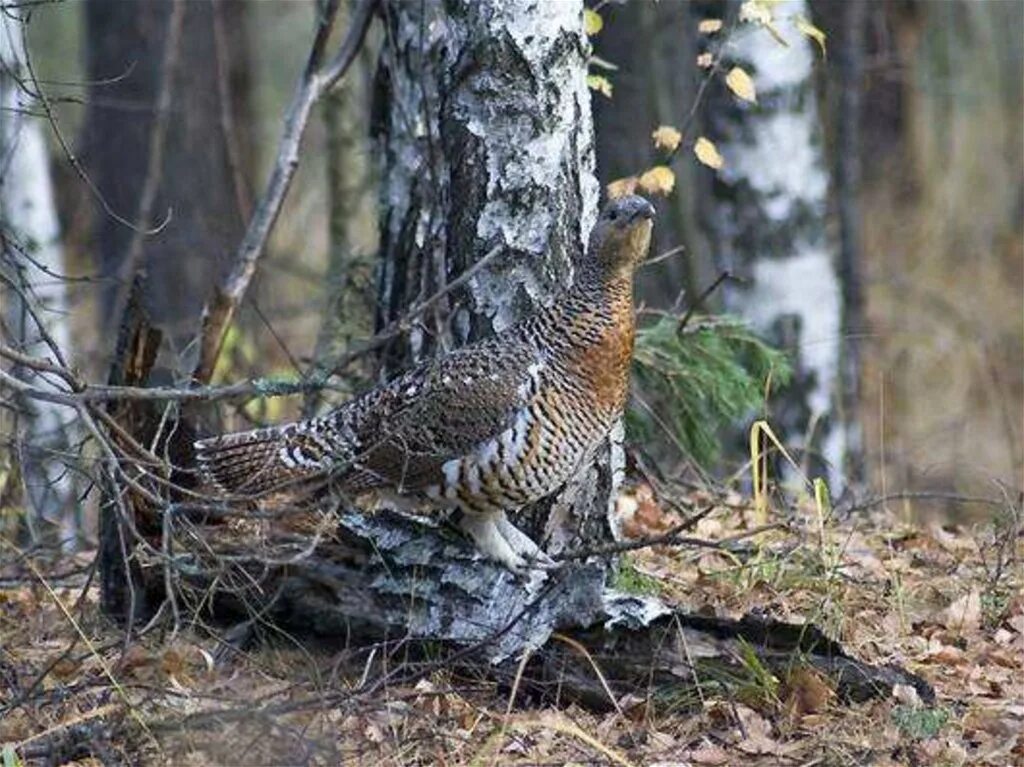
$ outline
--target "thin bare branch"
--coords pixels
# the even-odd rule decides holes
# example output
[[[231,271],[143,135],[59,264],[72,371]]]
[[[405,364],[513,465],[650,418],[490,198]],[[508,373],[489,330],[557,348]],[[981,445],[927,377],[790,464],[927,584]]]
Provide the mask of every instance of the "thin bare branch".
[[[324,70],[319,69],[338,10],[339,0],[329,0],[322,11],[307,64],[285,116],[284,127],[272,174],[251,218],[229,274],[216,289],[204,308],[198,345],[199,357],[193,372],[193,380],[199,384],[207,383],[211,376],[228,328],[253,277],[298,166],[301,142],[313,106],[346,72],[363,42],[371,19],[375,0],[362,0],[353,17],[353,23],[337,55]]]

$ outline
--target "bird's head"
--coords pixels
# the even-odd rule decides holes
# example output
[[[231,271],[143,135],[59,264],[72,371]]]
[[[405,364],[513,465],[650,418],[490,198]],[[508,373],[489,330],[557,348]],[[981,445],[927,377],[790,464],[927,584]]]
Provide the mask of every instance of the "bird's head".
[[[603,209],[591,233],[589,251],[591,258],[595,259],[604,275],[630,277],[637,266],[646,258],[650,243],[655,211],[651,203],[641,196],[629,195],[610,200]]]

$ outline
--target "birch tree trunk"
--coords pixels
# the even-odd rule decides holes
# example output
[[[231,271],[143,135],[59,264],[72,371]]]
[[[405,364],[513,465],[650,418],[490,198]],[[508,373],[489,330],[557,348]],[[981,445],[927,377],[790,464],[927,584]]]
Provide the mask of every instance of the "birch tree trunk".
[[[502,253],[413,330],[409,344],[390,348],[384,362],[388,372],[437,348],[448,349],[508,327],[548,301],[570,278],[596,216],[598,189],[594,174],[594,143],[589,91],[585,79],[588,43],[582,31],[581,2],[394,2],[385,5],[386,40],[378,74],[378,139],[384,163],[382,180],[381,265],[378,324],[384,325],[401,317],[410,305],[431,295],[497,246]],[[573,509],[574,503],[558,505],[559,521],[548,520],[547,508],[528,516],[525,527],[561,548],[576,536],[584,519],[592,518],[590,503],[607,504],[611,486],[606,482],[594,496]],[[569,518],[576,518],[576,533],[569,533]]]
[[[596,216],[597,186],[593,176],[593,139],[581,2],[383,2],[384,39],[377,78],[376,136],[382,158],[380,325],[402,319],[410,305],[432,295],[496,248],[498,253],[403,342],[385,351],[384,374],[414,359],[509,326],[552,297],[570,278]],[[478,557],[472,544],[451,533],[443,520],[410,519],[395,513],[346,511],[338,517],[338,532],[275,576],[275,585],[253,590],[243,582],[222,604],[238,599],[240,609],[275,595],[268,615],[324,633],[426,640],[475,647],[479,655],[497,661],[543,645],[554,631],[622,618],[639,624],[666,611],[641,599],[624,598],[606,590],[607,559],[577,563],[528,584],[501,566]],[[552,554],[613,539],[608,513],[620,451],[610,448],[557,496],[517,515],[516,524]],[[264,568],[257,547],[250,547],[253,569]]]
[[[14,337],[6,341],[30,355],[54,359],[29,311],[34,311],[54,343],[63,351],[71,349],[65,284],[53,276],[65,271],[43,122],[30,114],[40,108],[32,95],[34,87],[28,83],[21,16],[16,8],[0,13],[0,207],[0,237],[3,247],[3,274],[19,285],[31,307],[10,287],[0,284],[4,322]],[[69,411],[49,402],[20,401],[18,415],[0,412],[0,418],[11,419],[13,428],[3,432],[11,435],[13,444],[5,444],[20,465],[27,495],[26,518],[35,539],[35,515],[57,525],[63,547],[73,547],[78,529],[74,507],[75,496],[72,475],[60,456],[69,456],[72,440]],[[37,378],[32,383],[46,385],[48,381]]]
[[[780,44],[767,29],[741,23],[726,51],[725,71],[739,65],[751,75],[757,88],[757,104],[744,103],[726,89],[720,76],[713,85],[707,110],[708,132],[726,160],[709,193],[704,216],[713,252],[720,265],[743,279],[743,284],[727,288],[725,304],[793,354],[794,381],[776,398],[770,418],[788,444],[802,448],[812,475],[826,477],[834,494],[842,491],[847,438],[841,413],[842,293],[837,269],[836,246],[826,229],[829,178],[815,98],[813,75],[814,53],[809,42],[789,24],[778,24],[789,45]],[[804,0],[794,0],[776,10],[776,18],[810,15]]]
[[[589,93],[585,81],[587,45],[581,26],[582,2],[468,2],[386,3],[387,32],[378,75],[378,137],[384,160],[382,199],[382,261],[379,324],[399,318],[410,304],[431,294],[498,245],[504,252],[494,265],[485,269],[414,333],[408,349],[393,350],[389,360],[422,356],[434,347],[461,344],[513,324],[567,281],[596,216],[598,189],[593,174],[593,134]]]

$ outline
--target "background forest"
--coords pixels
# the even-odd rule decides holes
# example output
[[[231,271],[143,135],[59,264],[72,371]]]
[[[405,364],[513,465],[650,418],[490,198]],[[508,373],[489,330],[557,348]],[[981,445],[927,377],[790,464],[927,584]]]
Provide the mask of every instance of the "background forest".
[[[748,510],[700,535],[731,540],[765,524],[750,446],[752,422],[768,423],[775,504],[820,526],[823,507],[857,526],[857,567],[889,584],[847,598],[863,608],[893,591],[878,557],[907,557],[907,584],[951,578],[918,617],[900,613],[899,641],[926,643],[869,653],[870,660],[931,663],[963,636],[985,629],[984,654],[952,665],[1021,670],[998,653],[1022,650],[1024,606],[1002,579],[1017,570],[1024,459],[1024,4],[1015,0],[804,0],[747,2],[604,0],[586,3],[580,47],[592,117],[551,115],[552,125],[587,124],[577,147],[579,200],[551,210],[552,217],[585,228],[591,219],[590,161],[603,199],[636,190],[658,208],[651,262],[639,272],[637,301],[642,320],[627,429],[631,468],[666,478],[688,496]],[[197,340],[216,285],[230,285],[272,179],[291,167],[279,151],[283,116],[293,115],[318,22],[336,2],[220,0],[0,0],[0,223],[3,237],[0,524],[5,639],[40,596],[17,591],[26,561],[76,575],[91,571],[106,488],[92,469],[105,461],[80,410],[19,389],[59,385],[29,357],[73,368],[80,381],[117,385],[118,337],[134,301],[163,332],[148,385],[183,389],[191,382],[251,387],[230,406],[189,411],[199,430],[247,428],[316,413],[432,352],[489,334],[565,278],[569,260],[554,236],[536,234],[538,210],[513,196],[502,211],[467,193],[480,184],[472,128],[452,124],[448,106],[463,96],[445,47],[473,37],[442,4],[383,2],[343,78],[312,105],[290,187],[216,355]],[[481,752],[440,745],[454,762],[568,757],[562,741],[584,745],[598,761],[661,759],[685,751],[693,764],[727,764],[739,752],[773,761],[797,728],[792,701],[810,692],[791,681],[739,707],[758,719],[704,703],[705,724],[739,727],[736,741],[697,742],[649,720],[645,745],[616,738],[631,703],[620,698],[611,721],[543,712],[520,729],[561,733],[540,744],[508,723],[519,679],[493,703],[459,699],[442,712],[474,739],[463,719],[476,710],[509,708]],[[963,711],[948,703],[937,724],[886,712],[892,763],[972,763],[988,747],[995,765],[1024,755],[998,715],[978,746]],[[506,175],[487,188],[503,203],[519,172],[518,75],[499,50],[467,45],[482,65],[511,73],[509,81],[472,82],[487,145]],[[788,561],[773,575],[708,586],[707,601],[739,613],[772,598],[757,590],[769,581],[786,616],[809,617],[860,649],[832,590],[785,591],[807,564]],[[434,756],[404,748],[421,725],[390,710],[330,722],[401,763],[433,763]],[[179,648],[177,613],[170,645],[119,668],[192,688],[207,660]],[[668,554],[647,551],[617,572],[635,589],[687,601]],[[514,253],[554,253],[551,264],[535,272],[489,263],[460,211],[477,212]],[[30,716],[24,702],[49,682],[11,693],[22,719],[0,742],[21,744],[96,705]],[[665,532],[676,520],[666,500],[654,513],[634,470],[623,498],[642,534]],[[147,741],[149,717],[128,705],[130,737],[107,732],[108,755],[153,754],[120,743]],[[341,49],[364,4],[344,3],[322,46]],[[78,758],[80,750],[43,737],[42,764]],[[120,650],[117,633],[96,624],[92,656]],[[288,680],[302,648],[276,654],[269,673]],[[1021,716],[1021,692],[1002,676],[996,697]],[[549,25],[573,0],[543,0],[532,9]],[[441,681],[424,673],[408,687],[429,698]],[[893,710],[918,711],[916,696],[903,690]],[[821,478],[832,499],[823,503],[805,479]],[[227,697],[268,692],[250,679]],[[51,658],[23,659],[44,680]],[[934,740],[956,716],[958,740]],[[839,763],[873,763],[851,752],[830,755]],[[286,758],[261,744],[254,762]],[[551,65],[551,89],[572,78]],[[81,636],[51,631],[52,647]],[[191,741],[172,754],[204,753]],[[874,709],[855,725],[871,731]],[[899,524],[915,530],[892,544]]]
[[[728,300],[728,287],[710,296],[709,307],[755,317],[765,330],[785,314],[801,316],[807,349],[842,343],[857,365],[854,372],[826,371],[847,401],[828,412],[857,454],[830,478],[863,478],[866,487],[970,496],[990,492],[995,481],[1017,486],[1021,476],[1024,364],[1022,336],[1021,7],[1015,2],[876,3],[856,11],[822,1],[806,9],[820,29],[828,30],[827,57],[807,48],[812,132],[774,136],[755,161],[790,168],[810,139],[826,186],[806,193],[813,211],[812,233],[836,264],[837,276],[816,285],[780,272],[798,295],[761,294]],[[146,303],[181,345],[192,335],[211,280],[224,273],[273,158],[281,121],[317,9],[314,3],[187,3],[173,79],[161,90],[170,4],[126,4],[114,1],[34,6],[26,30],[35,75],[44,86],[68,152],[45,123],[30,127],[47,141],[46,166],[26,168],[33,176],[50,171],[56,214],[55,269],[75,276],[62,295],[74,320],[66,330],[77,361],[97,379],[110,359],[117,292],[110,278],[125,274],[125,262],[142,261],[150,276]],[[377,300],[379,161],[373,142],[373,80],[379,40],[370,40],[343,86],[326,100],[310,126],[295,182],[216,376],[221,382],[270,375],[295,377],[379,326],[386,313]],[[698,33],[699,19],[716,15],[713,3],[607,3],[594,44],[596,76],[609,85],[608,94],[593,90],[598,176],[602,186],[663,163],[650,135],[660,126],[683,128],[686,142],[710,134],[728,117],[728,90],[709,75],[695,61],[711,35]],[[743,216],[713,202],[741,184],[743,169],[710,170],[684,149],[670,155],[675,189],[656,200],[660,213],[653,253],[681,249],[641,275],[640,301],[663,311],[705,290],[725,267],[742,277],[778,243],[722,234],[718,215]],[[958,515],[980,511],[954,501],[918,499],[914,511]],[[804,442],[809,417],[776,412],[796,442]],[[106,211],[132,222],[163,225],[158,235],[139,237]],[[275,421],[296,410],[278,399],[258,419]],[[159,159],[149,157],[156,123],[166,133]],[[786,344],[778,326],[768,338]]]

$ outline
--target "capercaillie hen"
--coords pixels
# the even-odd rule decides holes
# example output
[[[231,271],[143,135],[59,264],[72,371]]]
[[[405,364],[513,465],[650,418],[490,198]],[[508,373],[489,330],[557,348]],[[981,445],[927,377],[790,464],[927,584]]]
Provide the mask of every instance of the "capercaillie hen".
[[[249,498],[310,493],[312,487],[329,484],[356,500],[369,495],[422,507],[460,510],[460,527],[473,538],[479,551],[517,572],[553,564],[540,548],[505,516],[556,491],[590,461],[625,407],[634,339],[633,274],[649,249],[655,209],[638,195],[609,201],[594,226],[584,260],[577,267],[574,282],[549,306],[495,336],[431,360],[315,419],[201,440],[195,444],[200,470],[219,490]]]

